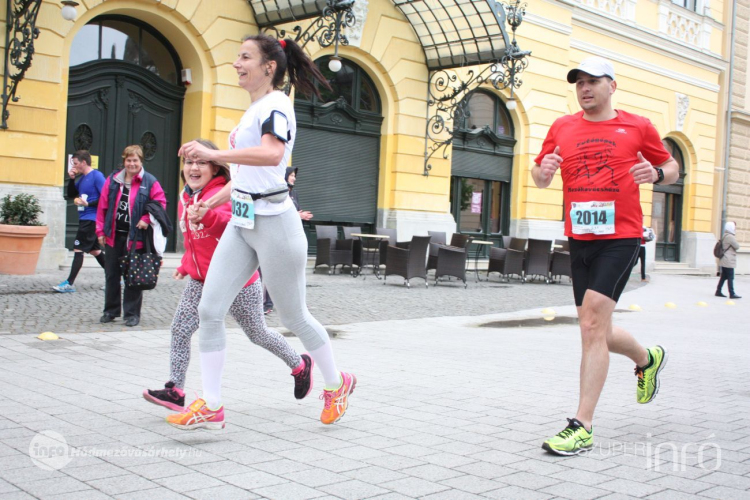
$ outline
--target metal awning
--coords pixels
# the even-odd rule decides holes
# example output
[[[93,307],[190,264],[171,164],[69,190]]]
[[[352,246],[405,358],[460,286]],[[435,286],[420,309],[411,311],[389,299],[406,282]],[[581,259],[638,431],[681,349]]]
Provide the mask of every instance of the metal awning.
[[[437,70],[462,66],[487,63],[499,60],[505,55],[509,40],[504,27],[505,19],[505,11],[502,5],[493,0],[393,0],[395,4],[411,23],[423,47],[429,70]]]
[[[292,21],[297,21],[319,16],[327,4],[327,0],[247,0],[254,12],[256,21],[259,27],[262,28]]]
[[[493,0],[392,0],[411,24],[423,48],[430,71],[499,61],[506,53],[506,47],[510,44],[505,27],[506,14],[502,4]],[[353,3],[353,0],[248,0],[255,13],[256,21],[261,28],[319,16],[328,3],[335,4]]]

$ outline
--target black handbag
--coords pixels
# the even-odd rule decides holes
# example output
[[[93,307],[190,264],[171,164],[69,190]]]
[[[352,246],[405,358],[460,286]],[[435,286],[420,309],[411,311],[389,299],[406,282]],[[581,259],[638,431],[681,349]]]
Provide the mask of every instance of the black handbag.
[[[147,237],[139,238],[147,232],[144,230],[136,230],[136,236],[128,253],[119,259],[121,271],[126,288],[138,290],[150,290],[156,287],[160,268],[162,263],[162,257],[152,250],[150,239]],[[144,243],[144,247],[142,252],[136,250],[138,240],[141,239]]]

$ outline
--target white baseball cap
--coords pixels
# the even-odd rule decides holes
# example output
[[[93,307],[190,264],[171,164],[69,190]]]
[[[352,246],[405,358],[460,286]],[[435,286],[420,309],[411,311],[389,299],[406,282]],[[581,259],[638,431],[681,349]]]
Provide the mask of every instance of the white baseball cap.
[[[615,80],[615,73],[614,68],[611,62],[600,57],[590,57],[583,60],[578,67],[569,71],[567,75],[567,80],[570,84],[575,83],[579,72],[583,72],[595,77],[609,76],[613,80]]]

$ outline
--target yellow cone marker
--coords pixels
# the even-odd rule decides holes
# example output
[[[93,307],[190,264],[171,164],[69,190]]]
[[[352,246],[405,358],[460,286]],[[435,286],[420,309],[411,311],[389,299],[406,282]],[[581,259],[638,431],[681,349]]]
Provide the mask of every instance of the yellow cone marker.
[[[668,302],[664,304],[666,308],[675,309],[677,308],[677,305],[674,303],[672,302]]]
[[[541,311],[542,315],[553,316],[556,314],[553,308],[546,308]]]
[[[553,321],[555,318],[555,316],[544,316],[543,320],[544,319],[546,321]]]
[[[735,302],[731,300],[729,300],[725,303],[728,305],[733,306],[735,305]]]
[[[57,340],[60,338],[56,334],[52,332],[47,331],[49,332],[44,332],[40,334],[37,338],[44,341]]]
[[[642,309],[639,305],[635,304],[631,304],[629,307],[630,310],[633,311],[641,311]]]
[[[697,306],[702,307],[707,307],[708,305],[707,303],[703,301],[699,301],[697,304]]]

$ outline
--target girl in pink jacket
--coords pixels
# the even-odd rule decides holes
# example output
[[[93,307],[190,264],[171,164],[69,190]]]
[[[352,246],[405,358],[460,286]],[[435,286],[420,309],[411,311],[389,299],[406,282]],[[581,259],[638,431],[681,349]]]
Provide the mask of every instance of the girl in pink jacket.
[[[215,250],[227,224],[231,217],[231,208],[229,202],[211,209],[196,209],[197,202],[215,195],[230,179],[229,169],[225,164],[185,159],[181,174],[185,183],[178,212],[179,226],[184,238],[185,251],[180,264],[172,276],[176,279],[190,277],[179,302],[171,327],[172,338],[170,355],[171,365],[170,379],[162,390],[144,390],[143,397],[150,402],[177,411],[182,411],[184,407],[184,385],[190,358],[190,344],[192,335],[199,329],[199,306],[205,277]],[[268,328],[263,313],[263,292],[257,271],[236,297],[230,309],[230,313],[251,341],[279,357],[291,368],[295,381],[294,395],[298,399],[304,398],[312,388],[312,375],[313,361],[308,354],[299,355],[277,331]],[[211,141],[199,139],[200,143],[212,149],[218,149]]]

